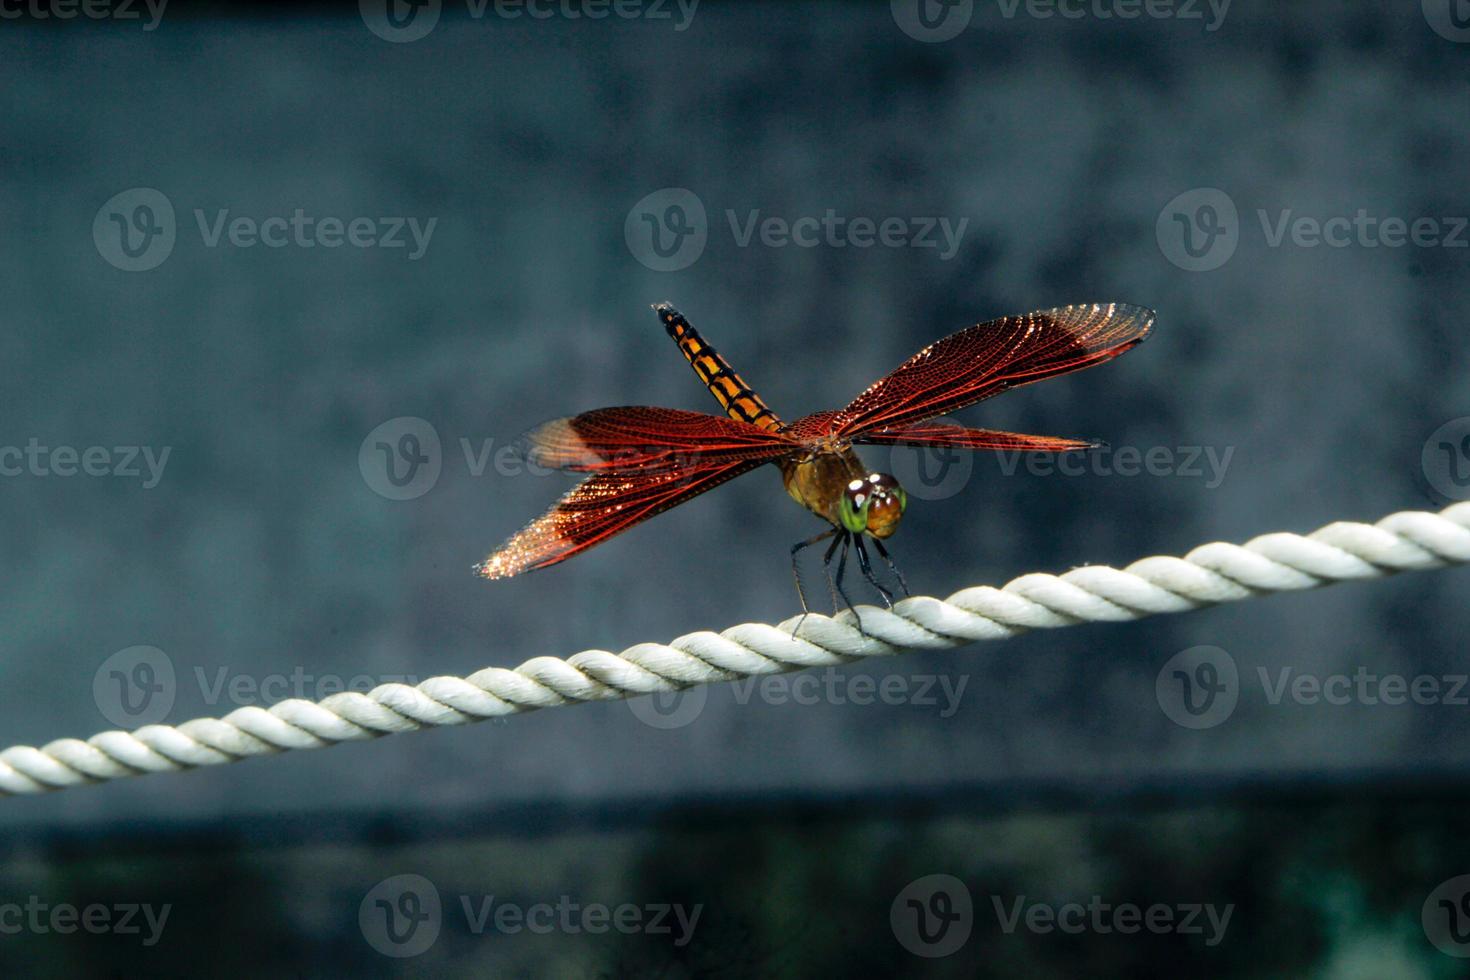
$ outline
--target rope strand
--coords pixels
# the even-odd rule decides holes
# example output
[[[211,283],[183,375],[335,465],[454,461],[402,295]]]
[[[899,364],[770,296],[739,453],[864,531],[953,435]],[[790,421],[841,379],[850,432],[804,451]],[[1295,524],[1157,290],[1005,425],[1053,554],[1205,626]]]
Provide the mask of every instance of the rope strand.
[[[924,595],[903,599],[890,610],[862,606],[863,635],[855,628],[851,610],[832,618],[812,613],[793,639],[797,616],[775,626],[754,623],[682,636],[667,644],[641,643],[618,653],[589,649],[565,659],[538,656],[513,669],[488,667],[467,677],[433,677],[415,686],[389,683],[365,693],[342,692],[314,702],[293,698],[265,708],[244,706],[223,717],[100,733],[87,740],[59,739],[39,748],[18,745],[0,752],[0,795],[32,794],[119,778],[221,764],[290,750],[311,749],[436,726],[457,725],[536,709],[679,690],[695,685],[843,663],[910,650],[949,649],[975,641],[1005,639],[1027,630],[1056,628],[1087,622],[1117,622],[1333,583],[1470,563],[1470,501],[1438,512],[1399,512],[1372,524],[1334,522],[1305,537],[1288,533],[1263,534],[1242,545],[1210,542],[1182,557],[1150,556],[1121,569],[1085,565],[1058,576],[1033,572],[1000,587],[965,588],[942,600]]]

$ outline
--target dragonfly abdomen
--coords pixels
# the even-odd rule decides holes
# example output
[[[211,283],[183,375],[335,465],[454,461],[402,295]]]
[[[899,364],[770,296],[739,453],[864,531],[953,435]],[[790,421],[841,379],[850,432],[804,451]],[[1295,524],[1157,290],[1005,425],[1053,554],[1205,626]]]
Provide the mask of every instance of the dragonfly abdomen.
[[[701,380],[731,418],[752,424],[764,430],[775,431],[781,427],[781,421],[712,346],[707,343],[679,312],[666,302],[654,306],[669,335],[676,343]]]

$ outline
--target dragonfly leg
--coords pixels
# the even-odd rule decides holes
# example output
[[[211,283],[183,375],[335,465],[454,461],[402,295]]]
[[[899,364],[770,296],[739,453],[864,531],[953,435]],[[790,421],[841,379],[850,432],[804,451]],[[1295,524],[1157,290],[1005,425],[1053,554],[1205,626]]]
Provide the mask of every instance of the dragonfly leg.
[[[824,570],[835,613],[839,607],[838,587],[834,582],[830,563],[839,545],[843,545],[846,539],[846,533],[838,531],[834,528],[837,535],[827,549],[823,558]],[[846,551],[844,546],[844,561]],[[841,573],[839,569],[839,577]]]
[[[878,552],[888,565],[894,574],[901,589],[906,597],[912,595],[903,575],[880,539],[874,538],[873,542]]]
[[[802,616],[793,630],[792,636],[795,638],[804,620],[811,612],[805,595],[799,567],[798,555],[800,551],[825,539],[837,533],[837,528],[833,527],[810,538],[793,545],[791,549],[792,565],[792,570],[803,612]],[[830,560],[831,548],[828,549],[828,559]]]
[[[861,570],[864,577],[880,594],[888,608],[892,609],[893,599],[892,592],[880,583],[874,574],[862,535],[855,535],[855,544]]]
[[[851,541],[852,535],[848,533],[842,533],[829,548],[825,561],[830,558],[833,549],[840,541],[842,546],[835,578],[829,573],[829,582],[834,592],[834,614],[837,610],[837,597],[840,596],[842,604],[853,612],[855,623],[859,632],[866,636],[866,632],[862,627],[860,618],[854,605],[844,590],[842,585],[848,553],[848,547]]]

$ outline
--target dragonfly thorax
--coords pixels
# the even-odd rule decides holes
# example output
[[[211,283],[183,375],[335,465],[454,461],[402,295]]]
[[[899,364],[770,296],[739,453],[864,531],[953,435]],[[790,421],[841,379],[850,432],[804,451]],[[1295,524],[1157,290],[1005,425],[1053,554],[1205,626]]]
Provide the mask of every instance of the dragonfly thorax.
[[[815,446],[808,455],[781,461],[780,466],[787,491],[795,501],[840,529],[853,533],[866,533],[876,538],[885,538],[894,533],[906,503],[906,495],[893,476],[868,470],[849,446],[835,452]]]

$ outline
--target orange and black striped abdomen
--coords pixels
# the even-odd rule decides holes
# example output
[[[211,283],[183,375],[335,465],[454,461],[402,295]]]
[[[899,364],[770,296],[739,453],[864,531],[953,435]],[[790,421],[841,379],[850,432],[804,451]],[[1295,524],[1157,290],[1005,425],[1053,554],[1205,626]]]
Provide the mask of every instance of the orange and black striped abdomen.
[[[680,313],[666,302],[654,307],[670,336],[677,344],[701,380],[731,418],[752,424],[767,431],[777,431],[781,426],[781,421],[740,377],[716,350],[705,341]]]

